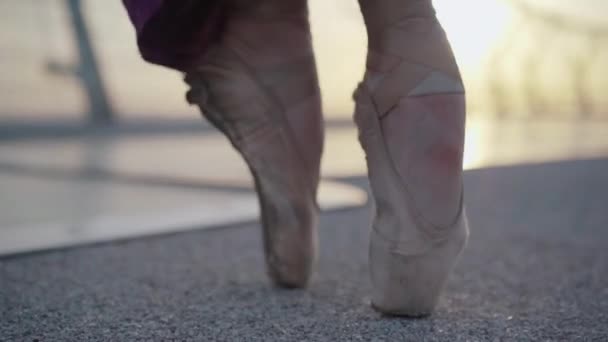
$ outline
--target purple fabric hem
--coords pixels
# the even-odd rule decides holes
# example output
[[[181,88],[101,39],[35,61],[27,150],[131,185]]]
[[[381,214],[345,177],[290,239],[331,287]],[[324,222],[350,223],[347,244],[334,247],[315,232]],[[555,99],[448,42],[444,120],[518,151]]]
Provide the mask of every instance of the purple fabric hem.
[[[124,5],[135,28],[138,33],[142,31],[146,23],[154,14],[158,12],[162,5],[164,0],[123,0]]]
[[[218,37],[223,21],[222,0],[122,0],[136,31],[138,47],[143,59],[151,63],[157,64],[182,71],[186,71],[200,62],[212,41]]]

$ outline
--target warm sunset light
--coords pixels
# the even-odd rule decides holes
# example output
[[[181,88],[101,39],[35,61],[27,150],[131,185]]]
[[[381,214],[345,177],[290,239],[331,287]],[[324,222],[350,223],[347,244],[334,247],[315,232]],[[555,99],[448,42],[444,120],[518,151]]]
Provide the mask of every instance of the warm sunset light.
[[[447,32],[457,58],[463,68],[475,67],[500,39],[501,35],[507,27],[512,18],[512,11],[508,4],[503,1],[471,0],[454,1],[450,0],[435,0],[434,3],[437,10],[438,16]]]

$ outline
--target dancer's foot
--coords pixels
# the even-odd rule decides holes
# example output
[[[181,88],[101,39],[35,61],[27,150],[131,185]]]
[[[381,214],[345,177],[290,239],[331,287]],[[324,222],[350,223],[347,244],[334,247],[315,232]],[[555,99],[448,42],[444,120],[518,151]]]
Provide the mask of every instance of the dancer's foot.
[[[464,91],[459,72],[443,30],[437,21],[430,0],[359,0],[368,30],[369,44],[367,70],[364,80],[355,93],[356,105],[355,117],[359,130],[361,143],[366,153],[370,181],[376,205],[376,210],[370,244],[370,264],[373,289],[372,299],[374,308],[386,314],[413,316],[425,316],[432,312],[452,267],[465,245],[468,237],[467,221],[462,199],[462,162],[465,115]]]
[[[187,73],[186,80],[191,88],[187,96],[190,102],[199,105],[205,117],[226,135],[247,163],[254,178],[261,209],[265,253],[269,275],[277,285],[287,287],[304,287],[309,280],[316,258],[318,208],[316,202],[320,160],[323,141],[322,132],[320,98],[307,15],[306,2],[301,0],[280,1],[272,0],[234,1],[223,33],[218,43],[205,57],[198,68]]]

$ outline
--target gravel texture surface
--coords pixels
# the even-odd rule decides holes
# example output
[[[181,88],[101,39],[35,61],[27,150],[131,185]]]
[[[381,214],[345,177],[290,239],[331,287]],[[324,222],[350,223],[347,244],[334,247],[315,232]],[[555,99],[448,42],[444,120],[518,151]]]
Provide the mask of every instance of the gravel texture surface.
[[[272,288],[265,277],[258,224],[248,224],[41,253],[0,259],[0,341],[499,341],[608,341],[608,160],[592,160],[478,170],[466,172],[466,199],[472,230],[470,243],[457,266],[435,315],[427,319],[410,320],[382,317],[368,307],[367,244],[371,207],[323,214],[320,229],[321,252],[318,270],[309,290],[281,290]],[[366,188],[365,178],[348,180]]]

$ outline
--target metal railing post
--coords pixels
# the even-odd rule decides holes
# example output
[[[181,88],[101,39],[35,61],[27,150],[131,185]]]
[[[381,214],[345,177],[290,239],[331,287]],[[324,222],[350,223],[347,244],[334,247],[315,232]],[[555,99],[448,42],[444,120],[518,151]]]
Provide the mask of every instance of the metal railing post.
[[[103,84],[103,82],[90,38],[90,35],[83,14],[81,0],[65,0],[70,14],[71,22],[78,49],[79,58],[78,75],[85,90],[89,106],[89,119],[92,124],[103,125],[113,124],[114,118],[114,113]]]

